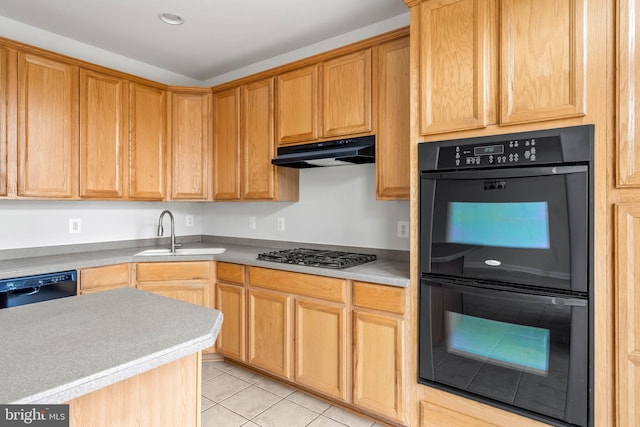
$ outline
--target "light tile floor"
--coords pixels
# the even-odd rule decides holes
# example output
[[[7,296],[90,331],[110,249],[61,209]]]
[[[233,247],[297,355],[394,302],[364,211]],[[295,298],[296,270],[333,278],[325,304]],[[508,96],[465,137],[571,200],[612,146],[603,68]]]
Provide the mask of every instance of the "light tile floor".
[[[249,370],[221,361],[203,362],[202,377],[202,427],[345,427],[382,427],[382,425],[337,407],[283,384]]]

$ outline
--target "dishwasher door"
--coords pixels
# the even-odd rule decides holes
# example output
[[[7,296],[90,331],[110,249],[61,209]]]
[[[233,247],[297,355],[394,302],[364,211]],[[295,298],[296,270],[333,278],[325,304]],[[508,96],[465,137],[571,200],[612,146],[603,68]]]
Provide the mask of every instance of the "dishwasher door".
[[[77,293],[77,270],[67,271],[0,280],[0,309],[40,302],[64,297],[75,296]]]

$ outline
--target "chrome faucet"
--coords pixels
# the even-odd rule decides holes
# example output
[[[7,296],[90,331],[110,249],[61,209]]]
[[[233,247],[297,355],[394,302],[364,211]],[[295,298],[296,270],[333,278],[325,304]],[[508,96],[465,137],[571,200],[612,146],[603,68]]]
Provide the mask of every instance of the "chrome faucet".
[[[157,237],[162,237],[164,233],[163,225],[163,218],[165,214],[168,214],[170,218],[171,230],[171,254],[175,256],[176,248],[182,247],[182,243],[176,243],[175,239],[175,235],[174,218],[172,213],[168,210],[163,210],[160,215],[157,232]]]

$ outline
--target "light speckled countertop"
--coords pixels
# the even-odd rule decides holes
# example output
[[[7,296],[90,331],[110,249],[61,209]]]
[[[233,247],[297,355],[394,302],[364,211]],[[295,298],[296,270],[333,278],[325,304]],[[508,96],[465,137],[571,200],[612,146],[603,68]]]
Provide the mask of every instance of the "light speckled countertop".
[[[191,354],[213,345],[220,329],[223,316],[219,311],[190,304],[130,288],[123,288],[97,293],[60,299],[0,310],[0,341],[2,348],[0,403],[62,403]]]
[[[402,259],[387,258],[379,255],[376,261],[341,270],[278,263],[258,260],[257,254],[284,248],[277,242],[259,241],[249,244],[241,239],[225,239],[185,243],[184,248],[219,247],[227,248],[224,253],[216,255],[180,256],[133,256],[139,252],[153,247],[129,247],[114,249],[86,250],[81,252],[0,260],[0,278],[13,278],[37,274],[132,262],[214,260],[326,276],[404,287],[409,287],[409,262]],[[318,248],[324,246],[300,243],[290,244],[285,248],[309,247]],[[330,246],[334,250],[348,250],[353,249]],[[375,250],[362,249],[363,252],[376,253]],[[356,252],[362,248],[356,248]],[[165,245],[157,247],[168,247]]]

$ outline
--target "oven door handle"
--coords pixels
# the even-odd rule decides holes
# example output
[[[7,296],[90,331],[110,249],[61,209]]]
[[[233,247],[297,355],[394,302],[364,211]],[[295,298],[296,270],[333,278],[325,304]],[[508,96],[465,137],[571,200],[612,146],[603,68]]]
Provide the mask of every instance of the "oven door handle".
[[[484,169],[442,172],[432,171],[420,173],[423,178],[436,179],[453,179],[458,180],[494,178],[513,178],[522,177],[560,175],[579,173],[586,173],[589,168],[585,165],[575,165],[571,166],[524,167],[520,168],[496,169]]]
[[[460,293],[502,299],[507,300],[532,302],[537,303],[563,306],[586,307],[588,303],[587,299],[571,298],[557,296],[541,295],[525,293],[520,293],[516,291],[509,291],[494,289],[480,288],[475,286],[455,284],[445,282],[426,279],[422,279],[422,283],[434,287],[439,287]]]

